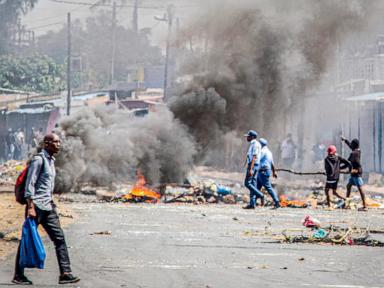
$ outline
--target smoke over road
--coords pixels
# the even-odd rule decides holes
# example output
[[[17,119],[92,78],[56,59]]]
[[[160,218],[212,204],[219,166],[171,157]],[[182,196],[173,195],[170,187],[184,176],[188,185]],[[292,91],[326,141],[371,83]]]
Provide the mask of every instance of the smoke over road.
[[[58,162],[58,190],[67,191],[82,182],[90,182],[101,185],[107,185],[113,182],[133,178],[137,169],[141,170],[151,183],[182,181],[197,159],[201,163],[231,168],[239,167],[243,161],[241,152],[242,140],[239,136],[249,129],[257,129],[262,136],[275,140],[281,139],[288,116],[300,112],[299,107],[309,90],[315,88],[322,80],[336,51],[336,47],[352,32],[358,31],[367,26],[377,1],[344,0],[336,1],[298,0],[294,1],[276,0],[265,1],[243,0],[239,1],[211,1],[201,9],[202,13],[179,33],[176,43],[188,43],[192,51],[180,67],[178,84],[173,88],[173,96],[167,103],[170,111],[164,108],[144,118],[134,118],[123,112],[103,110],[86,110],[63,121],[61,125],[66,137]]]
[[[144,173],[150,183],[166,183],[182,181],[193,164],[193,156],[196,150],[192,137],[188,135],[185,129],[178,121],[174,119],[172,113],[164,107],[159,107],[156,112],[142,118],[138,118],[123,111],[119,111],[108,108],[92,109],[87,109],[67,118],[61,122],[62,131],[65,136],[60,154],[58,155],[57,164],[58,175],[56,182],[56,190],[62,192],[77,188],[80,183],[91,183],[106,186],[116,181],[133,180],[138,169]]]
[[[301,1],[273,0],[275,1],[211,1],[202,14],[197,19],[181,32],[178,39],[178,43],[188,43],[191,48],[203,50],[201,53],[190,58],[181,66],[180,73],[184,80],[180,83],[168,105],[176,118],[187,125],[199,144],[201,155],[209,158],[212,150],[217,150],[219,142],[224,143],[218,137],[234,131],[238,134],[252,128],[260,132],[264,137],[273,138],[283,134],[283,125],[288,114],[297,112],[298,105],[309,90],[315,87],[320,81],[335,53],[337,44],[348,36],[351,31],[356,32],[366,25],[375,5],[375,1]]]

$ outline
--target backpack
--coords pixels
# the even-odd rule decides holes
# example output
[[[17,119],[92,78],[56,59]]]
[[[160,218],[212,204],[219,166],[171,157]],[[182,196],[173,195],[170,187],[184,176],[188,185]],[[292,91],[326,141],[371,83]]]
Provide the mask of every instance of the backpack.
[[[19,204],[23,205],[27,204],[27,202],[24,196],[25,196],[25,186],[27,178],[28,172],[29,164],[28,164],[19,175],[16,181],[15,187],[14,190],[16,200]],[[40,174],[42,173],[44,166],[44,158],[40,155],[38,155],[42,158],[43,162],[40,172]]]

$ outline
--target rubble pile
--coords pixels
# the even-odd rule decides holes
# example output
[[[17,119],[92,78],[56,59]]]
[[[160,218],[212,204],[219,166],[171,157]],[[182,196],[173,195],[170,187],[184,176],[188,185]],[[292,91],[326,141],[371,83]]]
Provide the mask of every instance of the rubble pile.
[[[297,230],[292,231],[287,229],[282,232],[283,239],[282,237],[281,241],[285,243],[313,243],[318,244],[325,243],[339,245],[362,245],[369,246],[384,247],[384,230],[372,230],[368,228],[353,227],[344,228],[336,226],[331,225],[326,227],[317,229],[309,230],[302,230],[299,234]]]
[[[19,174],[24,168],[26,163],[13,160],[9,160],[0,166],[0,186],[10,186],[14,185]]]
[[[243,203],[248,201],[248,198],[241,193],[233,191],[241,187],[235,184],[234,183],[233,187],[225,186],[220,185],[211,180],[207,180],[193,185],[182,185],[184,186],[167,185],[164,189],[164,202],[167,203],[176,203],[174,202],[187,203],[201,204],[208,203],[217,203],[222,202],[226,204],[230,204]]]

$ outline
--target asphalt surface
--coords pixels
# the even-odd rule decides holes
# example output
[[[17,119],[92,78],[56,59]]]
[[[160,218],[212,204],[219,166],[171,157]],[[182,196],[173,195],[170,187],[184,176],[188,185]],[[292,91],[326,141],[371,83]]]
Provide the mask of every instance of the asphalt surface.
[[[235,205],[146,205],[91,203],[74,203],[73,208],[79,216],[76,222],[65,230],[74,273],[83,279],[76,285],[67,285],[66,287],[205,287],[339,287],[343,288],[366,287],[384,287],[384,248],[357,246],[343,246],[304,244],[281,244],[271,237],[270,233],[278,233],[285,228],[302,229],[301,221],[306,213],[315,216],[325,223],[367,226],[384,229],[384,212],[379,210],[366,212],[346,211],[329,211],[302,209],[282,209],[273,211],[266,208],[249,211]],[[26,275],[35,283],[35,287],[58,287],[58,268],[52,243],[45,239],[47,253],[46,270],[27,270]],[[13,271],[13,256],[0,265],[0,287],[9,287]],[[100,235],[92,233],[110,231],[110,235]],[[267,230],[267,235],[261,235]]]

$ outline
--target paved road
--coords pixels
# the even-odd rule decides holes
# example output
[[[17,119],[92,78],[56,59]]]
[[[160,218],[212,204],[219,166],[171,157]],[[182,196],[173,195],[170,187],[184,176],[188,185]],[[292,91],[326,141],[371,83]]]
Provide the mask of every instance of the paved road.
[[[255,236],[255,231],[280,231],[285,228],[300,228],[301,220],[307,212],[319,217],[322,222],[335,222],[343,224],[369,225],[384,228],[384,212],[370,211],[366,213],[351,211],[314,212],[307,209],[283,209],[276,211],[265,209],[246,211],[237,206],[222,205],[216,206],[97,204],[74,203],[74,209],[79,216],[77,222],[66,229],[66,233],[74,271],[83,279],[76,287],[199,287],[203,288],[214,287],[341,287],[345,288],[362,287],[384,287],[384,248],[349,246],[329,246],[302,244],[278,244],[271,237]],[[52,244],[46,239],[46,244],[48,257],[45,271],[28,270],[27,274],[34,282],[36,287],[57,287],[57,264]],[[13,258],[0,265],[0,287],[8,287],[13,268]],[[89,235],[101,231],[111,231],[111,235]]]

